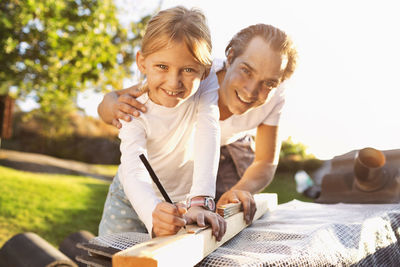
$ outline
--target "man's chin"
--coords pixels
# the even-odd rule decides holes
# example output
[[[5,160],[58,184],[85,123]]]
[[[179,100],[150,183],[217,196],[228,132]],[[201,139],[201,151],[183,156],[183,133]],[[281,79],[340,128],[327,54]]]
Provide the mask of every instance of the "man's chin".
[[[233,114],[238,115],[242,115],[248,112],[254,108],[255,107],[251,106],[246,108],[243,107],[239,108],[235,108],[232,112]]]
[[[242,115],[246,113],[259,106],[260,105],[259,102],[245,103],[239,100],[238,101],[234,107],[233,108],[234,111],[231,110],[232,113],[236,115]]]

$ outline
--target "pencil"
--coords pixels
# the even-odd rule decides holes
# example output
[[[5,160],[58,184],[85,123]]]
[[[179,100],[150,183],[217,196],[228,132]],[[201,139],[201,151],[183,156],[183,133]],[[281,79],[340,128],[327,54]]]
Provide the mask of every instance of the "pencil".
[[[145,154],[140,154],[139,156],[141,160],[145,166],[151,177],[153,181],[156,185],[159,190],[163,196],[166,202],[173,204],[172,200],[171,200],[161,183],[151,166],[144,155]]]
[[[153,181],[156,185],[159,190],[163,196],[166,202],[173,204],[174,204],[164,188],[160,182],[160,181],[155,173],[147,159],[144,155],[145,154],[140,154],[139,156],[141,160],[145,166],[151,177]],[[183,225],[184,229],[186,230],[186,225]]]

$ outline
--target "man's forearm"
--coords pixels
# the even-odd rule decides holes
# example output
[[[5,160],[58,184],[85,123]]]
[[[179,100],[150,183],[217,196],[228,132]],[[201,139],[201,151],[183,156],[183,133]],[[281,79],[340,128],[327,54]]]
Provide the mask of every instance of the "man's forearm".
[[[242,177],[237,184],[233,186],[231,190],[242,190],[247,191],[253,194],[257,193],[261,191],[267,186],[269,185],[273,178],[275,173],[276,168],[276,164],[271,163],[263,161],[254,161],[247,169]]]
[[[112,112],[113,108],[113,104],[118,101],[118,95],[117,93],[113,91],[106,94],[101,102],[98,107],[98,113],[100,117],[105,123],[110,124],[111,124],[114,118],[114,114]]]

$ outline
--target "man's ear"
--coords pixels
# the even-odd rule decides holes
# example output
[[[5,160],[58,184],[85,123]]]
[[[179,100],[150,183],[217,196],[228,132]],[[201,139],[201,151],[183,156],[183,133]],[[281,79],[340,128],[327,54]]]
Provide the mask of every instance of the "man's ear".
[[[136,63],[139,70],[142,74],[146,74],[145,60],[144,56],[142,55],[140,51],[138,51],[136,55]]]
[[[206,68],[201,78],[201,80],[202,80],[206,79],[210,72],[210,68]]]
[[[227,67],[231,65],[233,63],[234,57],[234,52],[232,48],[230,48],[228,52],[227,57],[226,63]]]

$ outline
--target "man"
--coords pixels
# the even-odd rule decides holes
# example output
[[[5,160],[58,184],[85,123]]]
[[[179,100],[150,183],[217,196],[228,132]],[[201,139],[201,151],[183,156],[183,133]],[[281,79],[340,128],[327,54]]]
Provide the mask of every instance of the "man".
[[[258,24],[243,29],[232,38],[225,51],[227,58],[225,62],[214,60],[213,67],[217,74],[220,87],[218,104],[220,112],[221,142],[221,156],[217,180],[217,188],[216,197],[218,206],[228,203],[242,202],[246,223],[251,223],[256,210],[255,203],[252,195],[261,191],[272,181],[279,157],[280,143],[278,139],[278,129],[280,116],[285,102],[284,91],[282,83],[292,75],[296,67],[297,53],[290,38],[282,31],[270,25]],[[120,128],[119,118],[130,122],[131,117],[127,115],[140,116],[138,110],[145,112],[144,106],[134,99],[142,94],[137,85],[127,89],[112,92],[107,94],[98,108],[98,113],[104,121]],[[256,129],[255,144],[255,153],[253,154],[243,139],[249,131]]]

